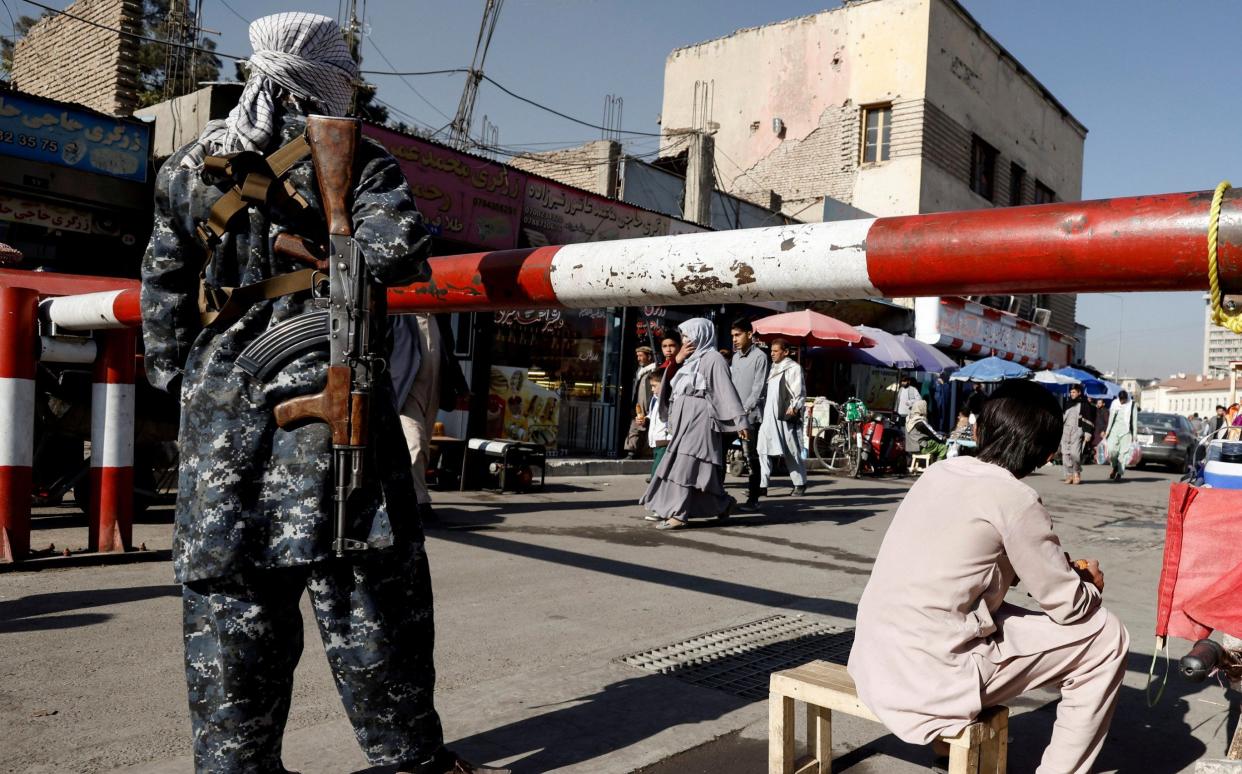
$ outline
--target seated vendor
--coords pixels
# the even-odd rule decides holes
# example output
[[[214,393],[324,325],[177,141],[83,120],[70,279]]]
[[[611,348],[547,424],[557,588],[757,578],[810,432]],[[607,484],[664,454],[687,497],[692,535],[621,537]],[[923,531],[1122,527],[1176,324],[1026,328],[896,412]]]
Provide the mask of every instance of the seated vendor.
[[[1003,704],[1039,686],[1061,687],[1056,721],[1038,773],[1055,774],[1089,771],[1104,742],[1123,677],[1129,637],[1120,620],[1100,605],[1104,576],[1093,559],[1071,563],[1053,530],[1051,518],[1034,489],[1020,480],[1049,461],[1059,446],[1062,418],[1057,400],[1037,383],[1011,381],[998,389],[983,410],[976,427],[978,457],[956,457],[930,468],[910,489],[888,529],[858,607],[856,635],[848,666],[863,702],[902,740],[920,745],[961,731],[986,707]],[[1005,603],[1006,591],[1020,580],[1034,610]]]
[[[905,428],[905,447],[907,452],[911,454],[930,454],[932,462],[944,459],[948,449],[945,436],[936,431],[927,420],[927,402],[921,399],[914,402],[907,417]]]

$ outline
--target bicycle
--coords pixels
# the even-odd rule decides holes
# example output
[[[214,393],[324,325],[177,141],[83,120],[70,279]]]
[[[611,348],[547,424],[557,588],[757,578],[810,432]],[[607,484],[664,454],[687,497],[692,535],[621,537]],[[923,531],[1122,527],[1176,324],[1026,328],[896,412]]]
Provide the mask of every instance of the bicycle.
[[[861,475],[864,454],[861,428],[868,414],[865,404],[857,398],[850,398],[843,404],[829,403],[830,422],[816,430],[812,438],[812,451],[824,469],[835,475],[847,475],[855,479]],[[837,419],[831,422],[834,412]]]

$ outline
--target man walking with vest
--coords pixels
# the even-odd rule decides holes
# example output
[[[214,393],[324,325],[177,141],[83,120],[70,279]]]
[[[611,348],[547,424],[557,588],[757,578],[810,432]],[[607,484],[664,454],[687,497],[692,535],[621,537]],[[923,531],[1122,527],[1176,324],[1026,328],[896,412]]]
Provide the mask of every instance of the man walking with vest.
[[[271,327],[319,307],[308,288],[265,297],[203,323],[197,301],[284,275],[302,267],[274,248],[278,236],[288,233],[323,244],[328,236],[320,189],[327,185],[305,158],[289,166],[282,204],[260,204],[229,218],[210,240],[198,241],[229,185],[213,176],[210,158],[241,151],[267,155],[303,134],[309,114],[345,115],[358,73],[335,21],[319,15],[287,13],[257,19],[251,26],[250,76],[239,102],[226,120],[210,122],[198,140],[170,157],[157,178],[154,228],[142,268],[142,305],[147,374],[153,386],[181,395],[180,468],[173,548],[174,572],[182,586],[186,664],[195,764],[198,772],[283,772],[281,744],[304,634],[298,601],[308,589],[329,662],[357,737],[370,763],[422,774],[497,771],[470,766],[445,749],[434,697],[432,598],[428,566],[405,447],[387,374],[375,377],[364,478],[349,505],[347,531],[364,549],[335,556],[332,485],[333,437],[326,423],[280,428],[273,415],[276,405],[326,389],[328,352],[305,351],[264,380],[237,368],[238,353]],[[426,277],[429,242],[402,172],[393,158],[376,143],[362,142],[354,159],[347,220],[370,273],[381,285],[396,286]],[[377,314],[371,340],[382,342],[387,320]]]

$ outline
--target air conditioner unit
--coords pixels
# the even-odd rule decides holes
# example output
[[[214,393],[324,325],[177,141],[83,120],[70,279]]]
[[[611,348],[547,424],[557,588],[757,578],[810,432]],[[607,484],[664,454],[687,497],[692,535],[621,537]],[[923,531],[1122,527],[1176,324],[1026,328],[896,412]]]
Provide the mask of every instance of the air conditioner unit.
[[[1042,327],[1047,327],[1051,320],[1051,310],[1044,308],[1036,307],[1032,314],[1032,321],[1033,323]]]

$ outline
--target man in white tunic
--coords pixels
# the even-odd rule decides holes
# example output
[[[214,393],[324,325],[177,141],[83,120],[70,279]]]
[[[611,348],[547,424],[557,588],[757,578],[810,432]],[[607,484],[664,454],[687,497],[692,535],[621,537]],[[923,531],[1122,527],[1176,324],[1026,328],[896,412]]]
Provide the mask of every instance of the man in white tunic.
[[[805,383],[801,366],[789,356],[789,343],[779,337],[771,342],[772,364],[768,374],[763,415],[756,444],[761,468],[760,492],[766,492],[770,482],[772,462],[770,457],[779,456],[784,457],[793,485],[793,496],[804,495],[807,482],[803,457],[803,429],[801,420],[805,399]]]
[[[859,605],[855,640],[848,667],[863,702],[902,740],[919,745],[963,729],[986,707],[1002,704],[1036,687],[1051,686],[1062,691],[1052,736],[1038,769],[1039,774],[1086,774],[1101,750],[1124,674],[1129,638],[1118,618],[1101,606],[1103,575],[1093,559],[1071,563],[1052,528],[1052,519],[1035,491],[1020,480],[1051,459],[1061,439],[1061,409],[1051,394],[1033,382],[1009,382],[993,393],[976,425],[978,457],[957,457],[932,465],[912,487],[890,524]],[[1037,611],[1005,603],[1006,591],[1020,580]]]

